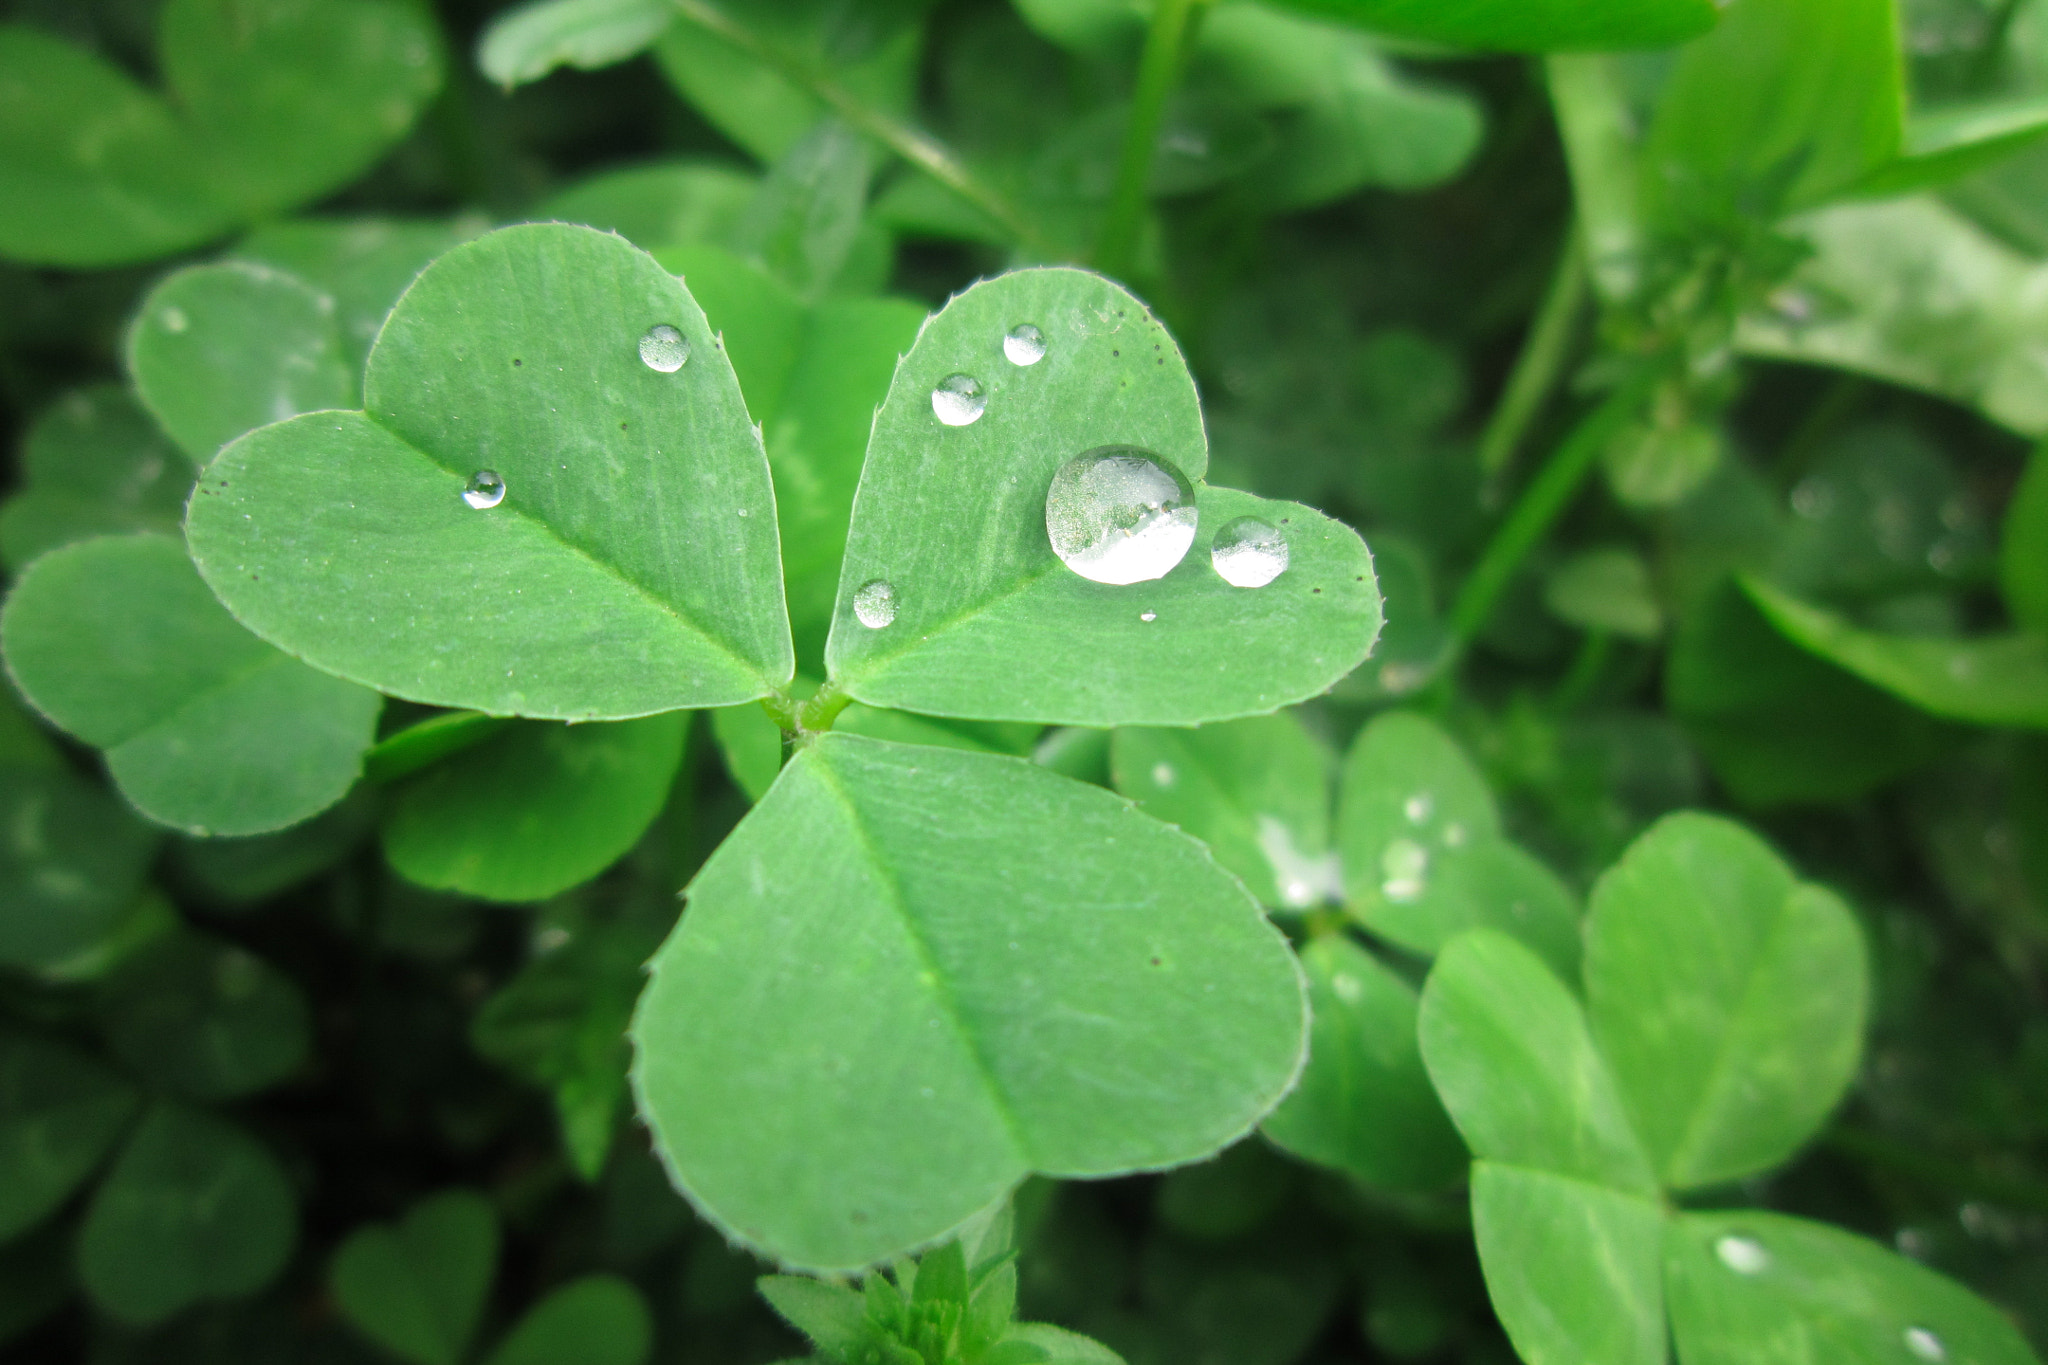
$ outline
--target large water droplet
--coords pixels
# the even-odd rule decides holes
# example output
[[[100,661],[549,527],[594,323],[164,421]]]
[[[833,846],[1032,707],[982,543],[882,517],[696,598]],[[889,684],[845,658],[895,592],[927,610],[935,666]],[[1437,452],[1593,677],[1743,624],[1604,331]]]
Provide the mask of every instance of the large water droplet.
[[[1021,323],[1011,329],[1005,336],[1003,342],[1004,354],[1009,361],[1019,366],[1030,366],[1042,359],[1047,349],[1043,333],[1035,324]]]
[[[872,629],[880,629],[892,624],[897,612],[897,600],[896,591],[891,583],[882,579],[873,579],[862,585],[856,592],[853,605],[856,618],[865,626]]]
[[[506,485],[503,477],[493,470],[479,469],[470,478],[462,493],[462,498],[469,507],[480,510],[494,508],[502,502],[506,493]]]
[[[1743,1275],[1755,1275],[1766,1269],[1770,1263],[1769,1253],[1761,1243],[1749,1237],[1728,1235],[1718,1239],[1714,1247],[1717,1258],[1729,1269]]]
[[[1277,527],[1257,518],[1246,516],[1227,522],[1217,533],[1212,544],[1212,563],[1218,574],[1233,587],[1254,588],[1265,586],[1287,569],[1289,561],[1289,547],[1284,535]]]
[[[677,327],[666,324],[659,324],[652,327],[643,335],[638,344],[639,357],[651,369],[664,373],[674,373],[684,366],[690,355],[690,343]]]
[[[983,387],[977,379],[964,373],[957,373],[942,379],[932,392],[931,400],[934,413],[943,424],[956,427],[970,424],[982,417],[987,405],[987,398]]]
[[[1180,562],[1193,542],[1199,517],[1192,486],[1176,468],[1138,447],[1110,445],[1075,456],[1055,474],[1046,499],[1046,526],[1053,550],[1070,569],[1095,582],[1124,585],[1161,578]]]
[[[1915,1357],[1922,1361],[1937,1363],[1947,1360],[1946,1348],[1939,1336],[1924,1327],[1914,1326],[1906,1329],[1903,1335],[1905,1344]]]
[[[1398,838],[1388,844],[1382,854],[1381,867],[1383,874],[1382,893],[1388,900],[1401,904],[1412,903],[1420,899],[1426,888],[1428,853],[1422,846],[1410,839]]]

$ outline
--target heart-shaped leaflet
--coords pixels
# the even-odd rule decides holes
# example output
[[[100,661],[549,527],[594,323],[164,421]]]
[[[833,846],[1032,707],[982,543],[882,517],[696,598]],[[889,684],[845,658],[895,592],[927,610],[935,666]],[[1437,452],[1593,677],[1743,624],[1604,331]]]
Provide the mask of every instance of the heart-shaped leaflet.
[[[365,382],[367,412],[316,412],[255,431],[229,445],[204,473],[187,516],[187,538],[203,575],[232,612],[256,633],[325,670],[416,701],[538,718],[611,719],[750,701],[786,683],[794,673],[768,464],[722,346],[680,281],[622,238],[574,226],[532,225],[502,229],[451,250],[428,268],[400,300],[374,346]]]

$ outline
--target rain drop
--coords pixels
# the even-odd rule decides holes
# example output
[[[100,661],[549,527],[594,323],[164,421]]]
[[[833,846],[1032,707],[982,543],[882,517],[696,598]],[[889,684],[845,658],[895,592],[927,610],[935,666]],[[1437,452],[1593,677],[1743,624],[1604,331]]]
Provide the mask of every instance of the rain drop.
[[[1410,797],[1405,801],[1403,809],[1406,819],[1412,824],[1421,824],[1428,820],[1433,810],[1433,799],[1428,793],[1420,793]]]
[[[1011,329],[1004,337],[1003,348],[1006,358],[1012,363],[1019,366],[1031,366],[1044,357],[1047,348],[1043,333],[1035,324],[1021,323]]]
[[[688,340],[676,327],[666,324],[659,324],[650,328],[639,340],[638,347],[640,358],[650,368],[662,373],[672,373],[681,369],[688,360],[691,348]]]
[[[1939,1336],[1924,1327],[1914,1326],[1906,1329],[1903,1335],[1904,1342],[1915,1357],[1922,1361],[1937,1363],[1947,1360],[1946,1348]]]
[[[1140,614],[1140,619],[1142,622],[1149,623],[1157,620],[1157,613],[1153,611],[1146,611]]]
[[[987,407],[987,398],[981,382],[965,373],[956,373],[942,380],[933,390],[931,400],[934,413],[943,424],[956,427],[972,424],[982,416]]]
[[[1073,457],[1054,476],[1046,499],[1046,526],[1053,550],[1068,568],[1094,582],[1124,585],[1161,578],[1183,559],[1194,539],[1198,517],[1193,488],[1174,466],[1134,446],[1106,446]]]
[[[1244,516],[1228,522],[1217,532],[1212,545],[1212,563],[1218,574],[1232,586],[1243,588],[1261,588],[1285,572],[1289,562],[1289,546],[1283,534],[1275,526],[1254,517]]]
[[[183,310],[174,305],[163,309],[159,317],[165,330],[175,334],[185,332],[189,325],[189,320]]]
[[[1382,894],[1389,900],[1401,904],[1408,904],[1420,899],[1426,887],[1428,854],[1422,846],[1407,838],[1398,838],[1389,843],[1383,853],[1381,863],[1384,878],[1381,887]]]
[[[1177,775],[1174,768],[1168,763],[1161,762],[1155,765],[1151,774],[1154,784],[1160,787],[1165,788],[1173,786]]]
[[[872,629],[880,629],[892,624],[897,612],[896,591],[891,583],[882,579],[873,579],[862,585],[854,596],[854,613],[861,624]]]
[[[485,510],[496,507],[503,501],[507,487],[502,476],[495,471],[487,469],[479,469],[469,479],[462,493],[463,501],[472,509]]]
[[[1715,1244],[1715,1254],[1726,1267],[1741,1275],[1755,1275],[1766,1269],[1770,1263],[1770,1255],[1760,1242],[1748,1237],[1729,1235],[1718,1239]]]

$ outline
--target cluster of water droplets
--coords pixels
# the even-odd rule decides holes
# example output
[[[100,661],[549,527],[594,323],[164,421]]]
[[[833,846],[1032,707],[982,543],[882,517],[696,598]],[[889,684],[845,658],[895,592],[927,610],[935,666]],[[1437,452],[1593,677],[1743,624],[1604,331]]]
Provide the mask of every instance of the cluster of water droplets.
[[[1713,1246],[1715,1257],[1730,1271],[1746,1277],[1762,1275],[1771,1269],[1774,1260],[1767,1248],[1755,1238],[1738,1234],[1727,1234],[1716,1239]],[[1912,1357],[1929,1365],[1940,1365],[1948,1359],[1946,1346],[1938,1334],[1926,1327],[1915,1325],[1903,1329],[1901,1340]]]

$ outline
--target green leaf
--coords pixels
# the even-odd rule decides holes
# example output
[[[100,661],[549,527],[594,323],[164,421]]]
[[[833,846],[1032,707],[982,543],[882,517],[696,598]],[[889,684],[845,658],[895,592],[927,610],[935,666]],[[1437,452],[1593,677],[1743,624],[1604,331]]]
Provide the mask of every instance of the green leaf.
[[[336,1302],[351,1324],[379,1345],[415,1365],[458,1365],[477,1329],[495,1269],[499,1236],[493,1208],[479,1195],[458,1189],[441,1192],[413,1206],[398,1224],[362,1226],[350,1234],[334,1255],[330,1279]]]
[[[1338,935],[1314,938],[1299,951],[1309,981],[1312,1023],[1309,1062],[1296,1088],[1261,1125],[1265,1137],[1297,1157],[1341,1170],[1372,1185],[1392,1189],[1438,1189],[1454,1181],[1464,1170],[1467,1155],[1433,1090],[1416,1041],[1417,992],[1370,953]]]
[[[76,1291],[66,1250],[68,1229],[53,1225],[32,1236],[0,1245],[0,1343],[10,1342],[48,1318],[74,1298]]]
[[[451,220],[357,219],[304,219],[268,223],[256,228],[235,245],[231,256],[298,276],[335,300],[335,319],[353,367],[360,370],[381,327],[402,292],[431,260],[483,231],[483,220],[466,216]]]
[[[1795,646],[1774,628],[1745,593],[1729,581],[1712,590],[1680,621],[1665,675],[1665,702],[1737,800],[1755,806],[1846,800],[1910,771],[1940,754],[1946,732],[1936,722],[1883,691]]]
[[[334,867],[366,838],[374,823],[369,795],[360,788],[347,800],[310,820],[271,834],[235,839],[187,839],[177,843],[174,853],[181,889],[191,890],[208,909],[233,911],[250,909]]]
[[[2032,437],[2048,431],[2048,372],[2041,357],[2048,340],[2048,322],[2032,301],[2048,283],[2048,266],[2016,253],[1943,203],[1930,197],[1835,205],[1789,224],[1812,246],[1812,254],[1770,298],[1769,307],[1746,314],[1737,330],[1736,344],[1746,354],[1842,368],[1940,395],[1976,408],[2000,424]]]
[[[235,944],[197,933],[175,932],[159,938],[124,960],[102,985],[101,1026],[115,1055],[158,1087],[199,1100],[223,1100],[253,1092],[284,1079],[303,1065],[309,1052],[310,1022],[307,1001],[291,978]]]
[[[560,65],[589,71],[622,62],[651,46],[675,18],[675,8],[666,0],[539,0],[495,16],[478,44],[477,61],[485,75],[508,90],[539,79]]]
[[[1585,629],[1603,631],[1639,640],[1654,640],[1663,630],[1663,613],[1655,595],[1647,564],[1633,549],[1604,547],[1581,551],[1549,574],[1544,590],[1545,605],[1561,619]]]
[[[194,463],[203,466],[228,442],[255,428],[307,412],[354,407],[358,401],[357,373],[337,327],[335,300],[302,280],[266,266],[233,261],[184,269],[166,278],[145,297],[127,337],[127,364],[143,402]]]
[[[1936,109],[1908,111],[1899,157],[1868,175],[1856,188],[1863,194],[1890,195],[1945,185],[2005,160],[2014,153],[2038,142],[2048,130],[2048,100],[2035,93],[2015,96],[1992,96]]]
[[[1309,11],[1380,32],[1437,43],[1488,50],[1528,52],[1663,47],[1707,31],[1715,21],[1716,7],[1704,0],[1463,0],[1281,0],[1289,8]]]
[[[1967,1362],[1971,1365],[2032,1365],[2037,1359],[2009,1317],[1951,1280],[1863,1238],[1830,1227],[1771,1212],[1689,1213],[1669,1221],[1664,1237],[1665,1279],[1674,1335],[1685,1365],[1777,1365],[1820,1360]]]
[[[921,306],[899,299],[829,299],[811,307],[758,266],[714,246],[699,246],[661,252],[660,262],[684,276],[704,307],[709,324],[722,333],[753,417],[762,426],[773,477],[792,630],[805,671],[817,671],[822,663],[844,556],[848,526],[876,408],[886,395],[900,354],[909,348],[926,316]]]
[[[653,1319],[641,1294],[627,1281],[612,1274],[591,1274],[558,1288],[531,1310],[486,1358],[486,1365],[643,1365],[650,1355],[653,1336]]]
[[[1640,141],[1642,117],[1628,97],[1629,82],[1620,58],[1600,54],[1550,57],[1544,65],[1548,89],[1566,154],[1577,224],[1590,278],[1602,299],[1615,303],[1629,299],[1642,281],[1647,230],[1642,203]]]
[[[1650,1159],[1633,1128],[1612,1073],[1596,1049],[1579,1004],[1536,955],[1498,931],[1478,929],[1458,936],[1439,956],[1422,992],[1418,1033],[1422,1055],[1447,1111],[1477,1158],[1555,1174],[1633,1194],[1654,1196],[1658,1188]]]
[[[1350,911],[1366,928],[1418,953],[1432,954],[1463,929],[1485,925],[1513,934],[1543,955],[1558,972],[1576,975],[1578,956],[1577,908],[1569,891],[1545,866],[1501,836],[1499,816],[1484,780],[1455,742],[1434,723],[1411,713],[1390,712],[1377,717],[1360,732],[1344,761],[1336,829]]]
[[[728,773],[750,802],[758,802],[774,782],[781,769],[783,742],[781,729],[759,705],[749,703],[733,707],[715,709],[709,713],[714,739],[724,760]]]
[[[836,731],[904,744],[918,744],[960,749],[971,752],[1025,757],[1031,754],[1042,727],[1027,723],[962,721],[919,716],[911,713],[874,708],[856,703],[848,706],[833,725]]]
[[[1782,1164],[1818,1127],[1852,1080],[1860,1056],[1868,993],[1864,947],[1855,920],[1841,901],[1822,887],[1801,883],[1758,837],[1731,821],[1694,812],[1667,816],[1635,842],[1595,888],[1587,921],[1586,981],[1590,1022],[1665,1186],[1681,1189],[1723,1183]]]
[[[803,1276],[773,1275],[761,1277],[756,1283],[760,1294],[785,1321],[809,1338],[818,1349],[833,1358],[849,1358],[869,1337],[865,1298],[856,1291]]]
[[[478,1053],[553,1094],[572,1164],[587,1181],[602,1174],[625,1093],[630,1054],[625,1036],[642,982],[642,967],[658,939],[629,925],[600,924],[573,935],[567,943],[532,961],[477,1009],[469,1033]]]
[[[202,1300],[240,1298],[263,1288],[284,1268],[298,1231],[290,1182],[266,1148],[237,1126],[203,1111],[164,1101],[148,1110],[92,1199],[78,1236],[78,1268],[86,1290],[101,1310],[128,1323],[150,1326]]]
[[[2008,611],[2020,626],[2039,635],[2048,635],[2048,457],[2038,451],[2031,457],[2007,507],[2002,535],[2000,570],[2001,586]],[[0,534],[4,534],[4,522],[0,522]]]
[[[502,229],[441,256],[407,292],[381,333],[366,379],[369,412],[312,414],[249,434],[210,465],[186,527],[200,571],[240,619],[266,638],[332,672],[417,701],[542,718],[607,719],[749,700],[787,681],[792,670],[766,461],[723,353],[681,283],[623,240],[578,227],[539,225]],[[638,343],[655,326],[677,327],[691,346],[688,363],[668,374],[642,363]],[[503,502],[479,511],[461,493],[481,468],[503,476]]]
[[[317,671],[250,635],[223,609],[194,570],[181,542],[167,536],[101,537],[64,547],[39,559],[18,581],[0,618],[8,669],[30,702],[68,732],[105,750],[110,772],[123,793],[145,816],[197,834],[248,835],[290,826],[338,802],[355,782],[383,700],[370,690]]]
[[[1000,1352],[1019,1344],[1041,1354],[992,1355],[987,1365],[995,1365],[998,1358],[1006,1362],[1039,1362],[1043,1365],[1124,1365],[1123,1357],[1099,1342],[1078,1333],[1051,1324],[1021,1323],[1013,1326],[996,1350]]]
[[[1113,444],[1143,447],[1198,482],[1208,460],[1193,383],[1172,340],[1136,299],[1109,281],[1078,269],[1050,268],[1016,271],[958,294],[928,322],[900,366],[875,423],[855,508],[827,657],[833,680],[862,702],[932,714],[1079,724],[1188,724],[1267,712],[1323,691],[1359,664],[1378,633],[1381,607],[1368,552],[1352,531],[1308,509],[1222,489],[1202,489],[1196,542],[1165,578],[1122,587],[1091,581],[1064,567],[1048,540],[1044,499],[1054,474],[1074,456]],[[1287,570],[1263,588],[1227,584],[1204,554],[1219,527],[1254,514],[1284,534],[1291,557]],[[933,410],[933,389],[955,372],[973,376],[987,401],[984,414],[967,425],[943,425]],[[895,613],[888,625],[871,629],[856,616],[855,595],[876,579],[893,585]],[[1004,336],[1024,322],[1040,327],[1047,350],[1034,364],[1016,365],[1004,356]],[[1243,657],[1261,661],[1256,670],[1229,665]]]
[[[727,1234],[798,1266],[853,1269],[944,1235],[1034,1170],[1076,1178],[1174,1165],[1215,1151],[1256,1123],[1293,1082],[1306,1030],[1298,968],[1247,895],[1198,845],[1108,794],[1016,760],[825,734],[800,753],[688,888],[690,911],[656,957],[635,1023],[637,1097],[674,1175]]]
[[[774,162],[732,230],[735,244],[805,300],[818,300],[839,276],[861,228],[872,165],[867,143],[841,118],[829,116],[821,120]]]
[[[520,724],[432,767],[397,792],[382,830],[383,849],[396,871],[420,885],[500,901],[539,901],[599,874],[635,844],[664,805],[681,759],[688,715],[674,712],[616,724]]]
[[[2027,632],[1972,638],[1894,635],[1861,629],[1835,613],[1811,605],[1757,578],[1744,578],[1743,588],[1768,621],[1798,646],[1926,712],[1943,718],[1984,725],[2048,728],[2048,636]]]
[[[1154,817],[1178,826],[1208,844],[1222,865],[1239,876],[1264,904],[1300,908],[1341,896],[1340,877],[1330,845],[1331,757],[1291,712],[1187,730],[1121,728],[1112,735],[1111,764],[1116,789]]]
[[[1474,1163],[1472,1198],[1474,1232],[1490,1299],[1519,1357],[1528,1365],[1664,1365],[1667,1335],[1660,1270],[1663,1212],[1652,1198],[1553,1172],[1481,1160]]]
[[[441,82],[440,46],[427,15],[405,0],[172,0],[160,11],[158,55],[168,98],[140,88],[117,68],[61,40],[22,25],[0,25],[0,206],[0,254],[40,264],[92,267],[146,259],[198,244],[235,225],[320,196],[354,179],[405,133]]]
[[[1729,231],[1747,217],[1771,218],[1833,198],[1897,156],[1903,117],[1903,79],[1891,0],[1731,0],[1713,31],[1684,48],[1661,93],[1645,147],[1644,190],[1650,217],[1677,231]]]
[[[536,219],[580,224],[607,231],[615,231],[650,252],[689,243],[712,243],[725,240],[758,188],[758,176],[721,162],[678,159],[602,173],[573,184],[542,202],[535,210]],[[752,402],[752,385],[742,371],[742,384]],[[709,314],[716,314],[707,297],[699,297]],[[723,321],[713,315],[713,326],[724,329]]]
[[[137,901],[158,836],[101,787],[66,771],[34,771],[11,766],[0,768],[0,936],[0,964],[26,970],[60,973],[90,957],[121,934],[123,921]]]
[[[98,1167],[139,1106],[134,1088],[92,1058],[66,1046],[9,1031],[0,1034],[0,1243],[16,1237],[39,1224]]]
[[[369,782],[388,783],[409,776],[448,757],[480,744],[515,724],[511,718],[486,715],[475,711],[444,711],[384,736],[364,757],[364,775]]]
[[[19,457],[23,488],[0,506],[0,561],[15,574],[44,551],[98,534],[137,531],[177,532],[191,486],[192,466],[164,437],[129,391],[111,383],[76,389],[42,412],[24,436]]]

